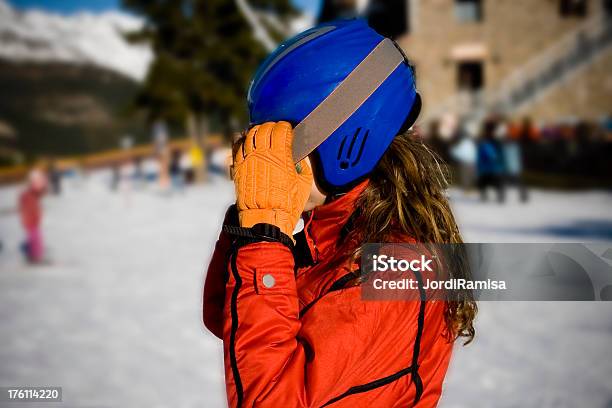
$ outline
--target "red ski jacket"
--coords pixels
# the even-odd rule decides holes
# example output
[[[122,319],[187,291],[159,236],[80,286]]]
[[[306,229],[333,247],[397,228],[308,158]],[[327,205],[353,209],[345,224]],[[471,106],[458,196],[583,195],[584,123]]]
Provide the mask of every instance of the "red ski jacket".
[[[38,193],[31,188],[29,188],[19,195],[19,211],[22,224],[25,229],[28,230],[39,227],[42,215],[41,204],[40,206],[41,194]]]
[[[221,234],[208,270],[204,291],[204,322],[207,328],[224,342],[225,372],[228,402],[231,407],[386,407],[435,407],[441,395],[442,384],[452,352],[452,343],[448,339],[443,315],[445,303],[441,301],[362,301],[359,286],[345,285],[353,279],[358,265],[351,265],[346,255],[346,245],[357,245],[343,238],[343,229],[354,210],[354,203],[366,185],[362,184],[340,198],[309,213],[303,233],[297,236],[296,251],[276,242],[249,243],[238,248],[225,233]]]

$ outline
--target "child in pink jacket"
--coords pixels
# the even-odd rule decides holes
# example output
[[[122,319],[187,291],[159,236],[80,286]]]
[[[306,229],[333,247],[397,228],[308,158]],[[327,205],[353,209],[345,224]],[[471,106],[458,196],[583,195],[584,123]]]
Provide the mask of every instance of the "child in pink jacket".
[[[21,222],[26,233],[26,240],[23,247],[27,260],[32,263],[38,263],[43,260],[44,250],[43,241],[41,231],[42,212],[41,201],[46,189],[46,176],[41,170],[35,169],[29,174],[27,188],[19,195],[19,211]]]

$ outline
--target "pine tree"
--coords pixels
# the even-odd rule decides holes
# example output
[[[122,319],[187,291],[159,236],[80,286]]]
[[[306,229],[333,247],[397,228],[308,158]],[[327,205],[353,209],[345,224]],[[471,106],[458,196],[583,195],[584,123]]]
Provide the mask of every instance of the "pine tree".
[[[228,135],[236,127],[243,127],[247,124],[246,93],[251,78],[257,66],[265,56],[266,50],[254,36],[252,28],[233,0],[123,0],[123,4],[131,11],[143,16],[146,22],[141,30],[129,34],[128,38],[134,42],[146,42],[150,44],[154,53],[154,59],[136,102],[139,107],[145,108],[151,120],[161,118],[176,124],[186,124],[186,130],[201,133],[204,124],[212,122]],[[272,13],[283,21],[294,13],[289,0],[258,0],[250,2],[250,6],[262,13]]]

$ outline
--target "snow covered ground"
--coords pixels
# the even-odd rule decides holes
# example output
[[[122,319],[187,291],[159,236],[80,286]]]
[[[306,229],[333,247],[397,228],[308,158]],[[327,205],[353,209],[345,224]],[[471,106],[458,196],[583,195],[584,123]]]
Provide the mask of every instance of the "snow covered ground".
[[[68,182],[64,195],[45,199],[45,230],[51,264],[37,267],[25,266],[17,249],[22,236],[14,208],[17,192],[15,188],[0,189],[0,302],[0,386],[21,385],[63,385],[64,406],[135,407],[220,407],[225,405],[221,342],[205,331],[201,323],[201,294],[204,269],[216,238],[224,210],[232,199],[232,185],[219,179],[207,185],[189,189],[184,195],[163,196],[151,188],[140,190],[124,188],[119,192],[110,194],[105,176],[96,176],[86,182]],[[467,347],[456,346],[440,407],[612,407],[612,303],[480,303],[476,341]],[[455,210],[467,242],[612,242],[612,193],[560,193],[535,191],[531,204],[484,204],[459,192],[452,193]]]

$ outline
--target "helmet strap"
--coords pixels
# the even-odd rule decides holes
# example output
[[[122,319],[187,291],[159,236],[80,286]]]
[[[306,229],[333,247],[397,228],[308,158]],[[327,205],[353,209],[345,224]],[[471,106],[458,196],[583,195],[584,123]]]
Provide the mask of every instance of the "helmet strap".
[[[343,123],[351,117],[394,71],[401,64],[405,61],[405,57],[390,39],[385,38],[369,54],[314,110],[295,127],[294,131],[293,158],[296,163],[302,160],[312,152],[340,127]]]

